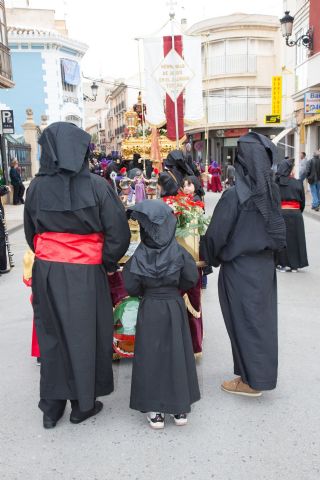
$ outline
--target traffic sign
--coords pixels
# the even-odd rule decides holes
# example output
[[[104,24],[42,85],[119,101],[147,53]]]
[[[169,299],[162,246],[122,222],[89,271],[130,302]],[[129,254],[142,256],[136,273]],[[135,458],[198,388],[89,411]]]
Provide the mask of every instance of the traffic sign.
[[[15,133],[14,126],[14,119],[13,110],[1,110],[1,115],[2,133],[5,134],[13,134]]]
[[[266,115],[265,118],[265,124],[277,124],[281,123],[281,116],[279,115]]]

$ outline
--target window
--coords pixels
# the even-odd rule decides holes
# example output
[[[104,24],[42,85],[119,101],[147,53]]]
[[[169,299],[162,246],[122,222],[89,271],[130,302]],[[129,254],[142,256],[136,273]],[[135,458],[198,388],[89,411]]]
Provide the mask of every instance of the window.
[[[77,126],[80,127],[82,126],[82,122],[80,117],[73,115],[67,115],[65,119],[66,122],[72,123]]]
[[[269,56],[273,56],[274,54],[274,44],[273,40],[265,39],[258,39],[250,38],[252,39],[248,39],[248,51],[249,55]]]
[[[227,74],[256,73],[256,54],[249,54],[248,45],[248,38],[236,38],[234,39],[229,39],[221,41],[213,42],[209,44],[204,44],[203,48],[204,56],[208,55],[207,65],[204,59],[203,64],[204,76],[211,76]]]
[[[269,104],[270,102],[270,89],[250,89],[246,87],[241,87],[237,88],[213,90],[208,92],[208,123],[231,122],[252,121],[256,121],[256,104],[263,103],[266,99]],[[259,97],[256,95],[262,95],[265,91],[269,92],[269,98],[263,98],[261,102]],[[249,98],[251,94],[253,98]]]

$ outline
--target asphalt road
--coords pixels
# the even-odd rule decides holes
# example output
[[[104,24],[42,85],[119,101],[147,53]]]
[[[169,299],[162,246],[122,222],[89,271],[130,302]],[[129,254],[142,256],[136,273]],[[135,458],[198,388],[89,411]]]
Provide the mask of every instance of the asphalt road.
[[[179,480],[185,479],[208,480],[320,480],[319,428],[320,424],[319,403],[320,393],[319,349],[320,327],[319,309],[320,261],[320,223],[310,218],[305,218],[310,268],[297,274],[279,274],[279,387],[257,399],[235,397],[220,390],[222,380],[233,377],[230,346],[220,311],[217,294],[217,270],[209,278],[209,286],[203,296],[205,324],[204,357],[198,364],[198,374],[203,398],[194,407],[187,426],[178,428],[168,419],[165,430],[158,432],[151,430],[146,423],[144,416],[128,408],[131,372],[131,361],[122,361],[114,365],[116,391],[110,396],[104,398],[104,409],[98,416],[79,425],[73,425],[68,421],[69,408],[55,429],[47,431],[43,429],[41,412],[37,409],[38,395],[39,369],[30,355],[32,310],[29,301],[30,291],[22,282],[22,257],[26,247],[22,230],[14,233],[11,238],[17,265],[11,273],[0,278],[0,376],[1,380],[0,421],[0,480],[116,480]],[[211,208],[217,198],[212,193],[207,198]]]

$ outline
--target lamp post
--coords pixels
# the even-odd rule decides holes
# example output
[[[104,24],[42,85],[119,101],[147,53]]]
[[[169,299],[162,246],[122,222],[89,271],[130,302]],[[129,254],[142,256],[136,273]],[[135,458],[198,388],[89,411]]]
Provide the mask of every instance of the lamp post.
[[[290,40],[291,34],[292,36],[294,18],[295,17],[291,16],[289,11],[285,11],[285,15],[280,19],[281,28],[283,37],[286,39],[286,45],[290,47],[297,46],[303,46],[312,51],[313,45],[313,30],[311,26],[307,32],[295,40]]]
[[[95,102],[97,98],[98,90],[99,87],[98,86],[94,80],[91,86],[92,97],[90,97],[84,93],[83,98],[84,101],[88,101]]]

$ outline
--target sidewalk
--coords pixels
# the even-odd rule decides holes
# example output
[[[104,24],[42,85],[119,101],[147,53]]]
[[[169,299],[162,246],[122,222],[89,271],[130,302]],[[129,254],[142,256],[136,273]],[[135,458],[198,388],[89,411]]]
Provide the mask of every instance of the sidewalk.
[[[24,205],[6,205],[4,206],[5,212],[5,216],[8,232],[10,234],[23,227],[23,217]]]
[[[318,212],[315,211],[311,209],[311,196],[310,192],[307,192],[306,195],[306,204],[304,212],[305,216],[306,214],[307,216],[317,220],[320,220],[320,211]]]

